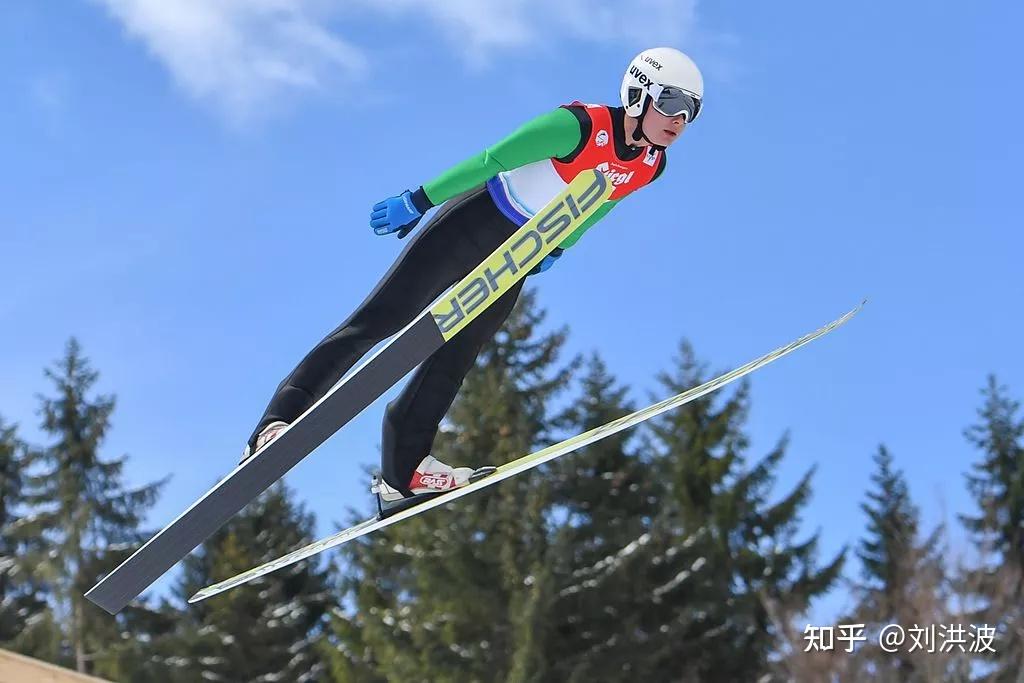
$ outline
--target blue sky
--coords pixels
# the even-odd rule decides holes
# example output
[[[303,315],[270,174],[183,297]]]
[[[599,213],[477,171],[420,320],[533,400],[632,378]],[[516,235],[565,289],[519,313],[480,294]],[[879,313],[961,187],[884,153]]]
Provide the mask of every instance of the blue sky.
[[[1018,26],[1023,12],[1009,3],[907,3],[565,2],[553,11],[537,0],[508,4],[431,0],[400,0],[384,12],[367,0],[203,3],[198,0],[83,0],[67,3],[8,2],[0,10],[0,245],[4,258],[0,324],[0,414],[30,439],[39,437],[36,394],[49,389],[41,375],[73,333],[102,375],[99,390],[119,397],[106,455],[130,454],[131,484],[174,475],[151,518],[154,527],[168,521],[231,467],[278,380],[361,300],[403,245],[372,234],[366,217],[373,202],[421,183],[510,131],[528,118],[573,99],[614,103],[624,65],[642,47],[671,43],[692,54],[706,73],[706,106],[701,118],[672,149],[664,178],[624,203],[535,284],[551,325],[570,325],[569,353],[598,350],[642,405],[685,335],[714,370],[731,368],[817,327],[869,297],[867,309],[846,327],[753,377],[752,457],[765,453],[787,429],[793,438],[778,484],[781,494],[811,465],[819,467],[805,526],[822,529],[825,556],[856,540],[864,521],[859,510],[877,445],[889,445],[930,527],[970,507],[961,476],[977,456],[963,439],[990,371],[1024,397],[1020,264],[1020,108]],[[362,466],[377,460],[381,409],[393,390],[288,475],[326,533],[348,505],[367,506]]]

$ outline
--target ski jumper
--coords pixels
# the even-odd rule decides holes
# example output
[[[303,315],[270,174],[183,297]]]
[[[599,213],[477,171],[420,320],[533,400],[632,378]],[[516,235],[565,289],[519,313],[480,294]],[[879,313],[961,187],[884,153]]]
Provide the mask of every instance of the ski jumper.
[[[248,442],[252,448],[262,428],[276,419],[290,424],[317,401],[372,347],[401,330],[439,295],[471,271],[581,171],[595,167],[609,177],[615,187],[610,199],[587,221],[558,245],[565,250],[573,245],[623,197],[657,178],[665,166],[664,150],[631,147],[625,140],[623,108],[574,102],[532,119],[500,142],[458,164],[414,192],[413,201],[421,211],[445,203],[413,236],[390,268],[356,310],[333,331],[320,341],[280,384]],[[437,430],[484,343],[493,337],[513,308],[524,281],[522,280],[417,368],[399,396],[388,404],[383,421],[382,474],[388,484],[408,495],[407,486],[417,465],[430,452]]]

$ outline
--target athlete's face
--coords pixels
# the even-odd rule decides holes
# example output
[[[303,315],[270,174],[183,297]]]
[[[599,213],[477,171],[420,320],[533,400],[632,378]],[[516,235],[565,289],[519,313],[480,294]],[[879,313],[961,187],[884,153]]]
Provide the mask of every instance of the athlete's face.
[[[646,137],[654,144],[667,147],[677,140],[685,129],[686,123],[684,115],[669,117],[662,114],[652,106],[648,109],[643,121],[643,131]]]

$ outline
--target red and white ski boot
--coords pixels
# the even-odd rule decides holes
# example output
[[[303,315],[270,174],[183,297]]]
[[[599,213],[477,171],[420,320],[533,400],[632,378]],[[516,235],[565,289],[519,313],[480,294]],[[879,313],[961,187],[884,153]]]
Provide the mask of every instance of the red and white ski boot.
[[[494,473],[498,468],[491,466],[477,468],[463,467],[452,467],[429,455],[422,460],[413,475],[406,489],[414,495],[410,497],[385,482],[379,473],[374,475],[371,492],[377,494],[380,514],[384,516],[388,511],[395,512],[392,507],[405,501],[418,503],[423,500],[462,486]],[[403,510],[408,505],[402,505]]]

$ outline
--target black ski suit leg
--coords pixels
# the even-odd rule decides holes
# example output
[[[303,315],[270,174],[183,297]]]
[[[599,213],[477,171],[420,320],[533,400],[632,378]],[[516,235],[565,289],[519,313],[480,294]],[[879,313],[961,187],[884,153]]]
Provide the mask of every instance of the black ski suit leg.
[[[427,224],[420,227],[392,266],[351,316],[315,346],[280,384],[248,442],[254,448],[256,437],[267,424],[276,420],[291,423],[323,396],[353,365],[375,345],[402,329],[441,293],[479,263],[488,254],[473,237],[477,230],[499,233],[499,239],[480,239],[484,243],[493,242],[495,249],[515,227],[498,214],[485,188],[478,188],[452,199],[440,208]],[[498,217],[507,225],[494,225]]]
[[[466,375],[473,366],[482,346],[494,337],[514,307],[524,282],[520,281],[419,366],[399,396],[388,404],[383,423],[382,446],[382,474],[386,482],[407,496],[411,495],[407,487],[417,466],[430,451],[440,423],[453,402]]]

